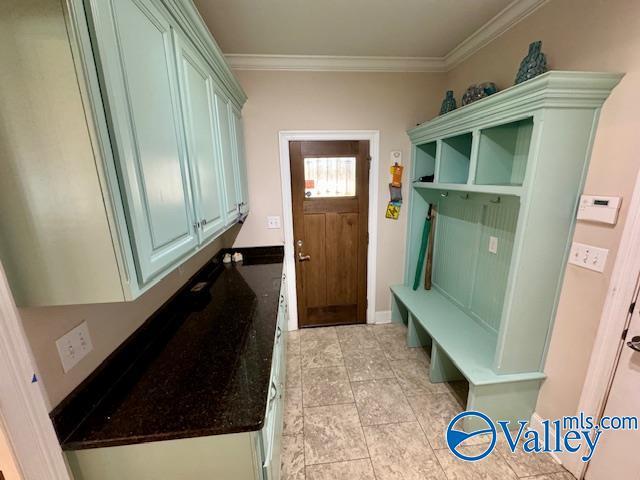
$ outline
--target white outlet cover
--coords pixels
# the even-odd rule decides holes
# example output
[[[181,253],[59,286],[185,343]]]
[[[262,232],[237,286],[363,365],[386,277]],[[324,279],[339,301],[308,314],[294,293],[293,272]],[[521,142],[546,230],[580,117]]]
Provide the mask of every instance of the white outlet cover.
[[[609,251],[610,250],[576,242],[573,242],[569,258],[569,263],[584,268],[599,272],[603,272],[606,265],[606,262]]]
[[[498,244],[498,237],[493,236],[489,236],[489,247],[488,249],[490,253],[497,254]]]
[[[267,228],[270,229],[277,229],[281,228],[281,221],[280,216],[267,216]]]
[[[56,345],[62,364],[65,374],[72,369],[80,360],[93,350],[93,347],[86,321],[85,321],[56,341]]]

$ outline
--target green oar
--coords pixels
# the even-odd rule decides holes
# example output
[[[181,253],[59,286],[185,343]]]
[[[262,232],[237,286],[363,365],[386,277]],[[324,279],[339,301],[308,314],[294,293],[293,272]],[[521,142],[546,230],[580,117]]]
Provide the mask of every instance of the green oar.
[[[421,275],[424,265],[425,257],[428,244],[429,234],[431,226],[431,206],[430,204],[428,213],[424,224],[417,266],[415,276],[413,287],[413,291],[417,290],[420,283],[420,279]]]

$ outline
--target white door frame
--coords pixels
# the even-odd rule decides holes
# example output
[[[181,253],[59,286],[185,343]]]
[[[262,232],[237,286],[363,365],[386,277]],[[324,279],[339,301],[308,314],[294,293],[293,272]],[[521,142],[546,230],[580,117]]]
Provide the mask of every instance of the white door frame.
[[[25,480],[71,480],[69,475],[61,449],[48,413],[40,382],[31,383],[36,371],[30,349],[3,269],[0,264],[0,366],[0,411],[8,439],[15,455],[18,468]]]
[[[640,171],[637,178],[621,240],[615,262],[611,280],[602,314],[578,408],[582,412],[598,419],[603,413],[618,362],[624,343],[621,336],[628,323],[629,317],[629,308],[633,300],[640,267],[640,206]],[[584,478],[588,464],[582,462],[579,458],[587,452],[580,451],[570,455],[562,456],[563,465],[579,479]]]
[[[377,240],[378,185],[379,147],[379,130],[341,130],[337,131],[323,130],[321,131],[279,131],[279,143],[283,214],[285,269],[287,277],[287,289],[289,308],[289,330],[297,330],[298,324],[296,282],[294,255],[294,243],[289,145],[289,141],[319,141],[354,140],[368,140],[371,160],[371,165],[369,173],[369,194],[368,223],[369,241],[367,255],[367,323],[375,323],[376,262]]]

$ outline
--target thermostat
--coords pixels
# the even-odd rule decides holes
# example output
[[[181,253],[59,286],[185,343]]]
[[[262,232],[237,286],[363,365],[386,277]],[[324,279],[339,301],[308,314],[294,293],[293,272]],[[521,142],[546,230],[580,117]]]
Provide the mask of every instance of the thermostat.
[[[609,224],[613,225],[616,223],[621,201],[621,197],[598,196],[588,195],[581,195],[580,202],[578,210],[577,219]]]

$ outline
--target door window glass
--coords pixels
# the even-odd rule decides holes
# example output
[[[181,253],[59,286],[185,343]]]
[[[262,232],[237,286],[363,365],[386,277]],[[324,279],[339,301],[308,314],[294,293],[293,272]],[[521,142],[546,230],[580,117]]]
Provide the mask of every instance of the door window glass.
[[[349,197],[356,196],[356,157],[304,157],[304,164],[305,190],[305,198]]]

